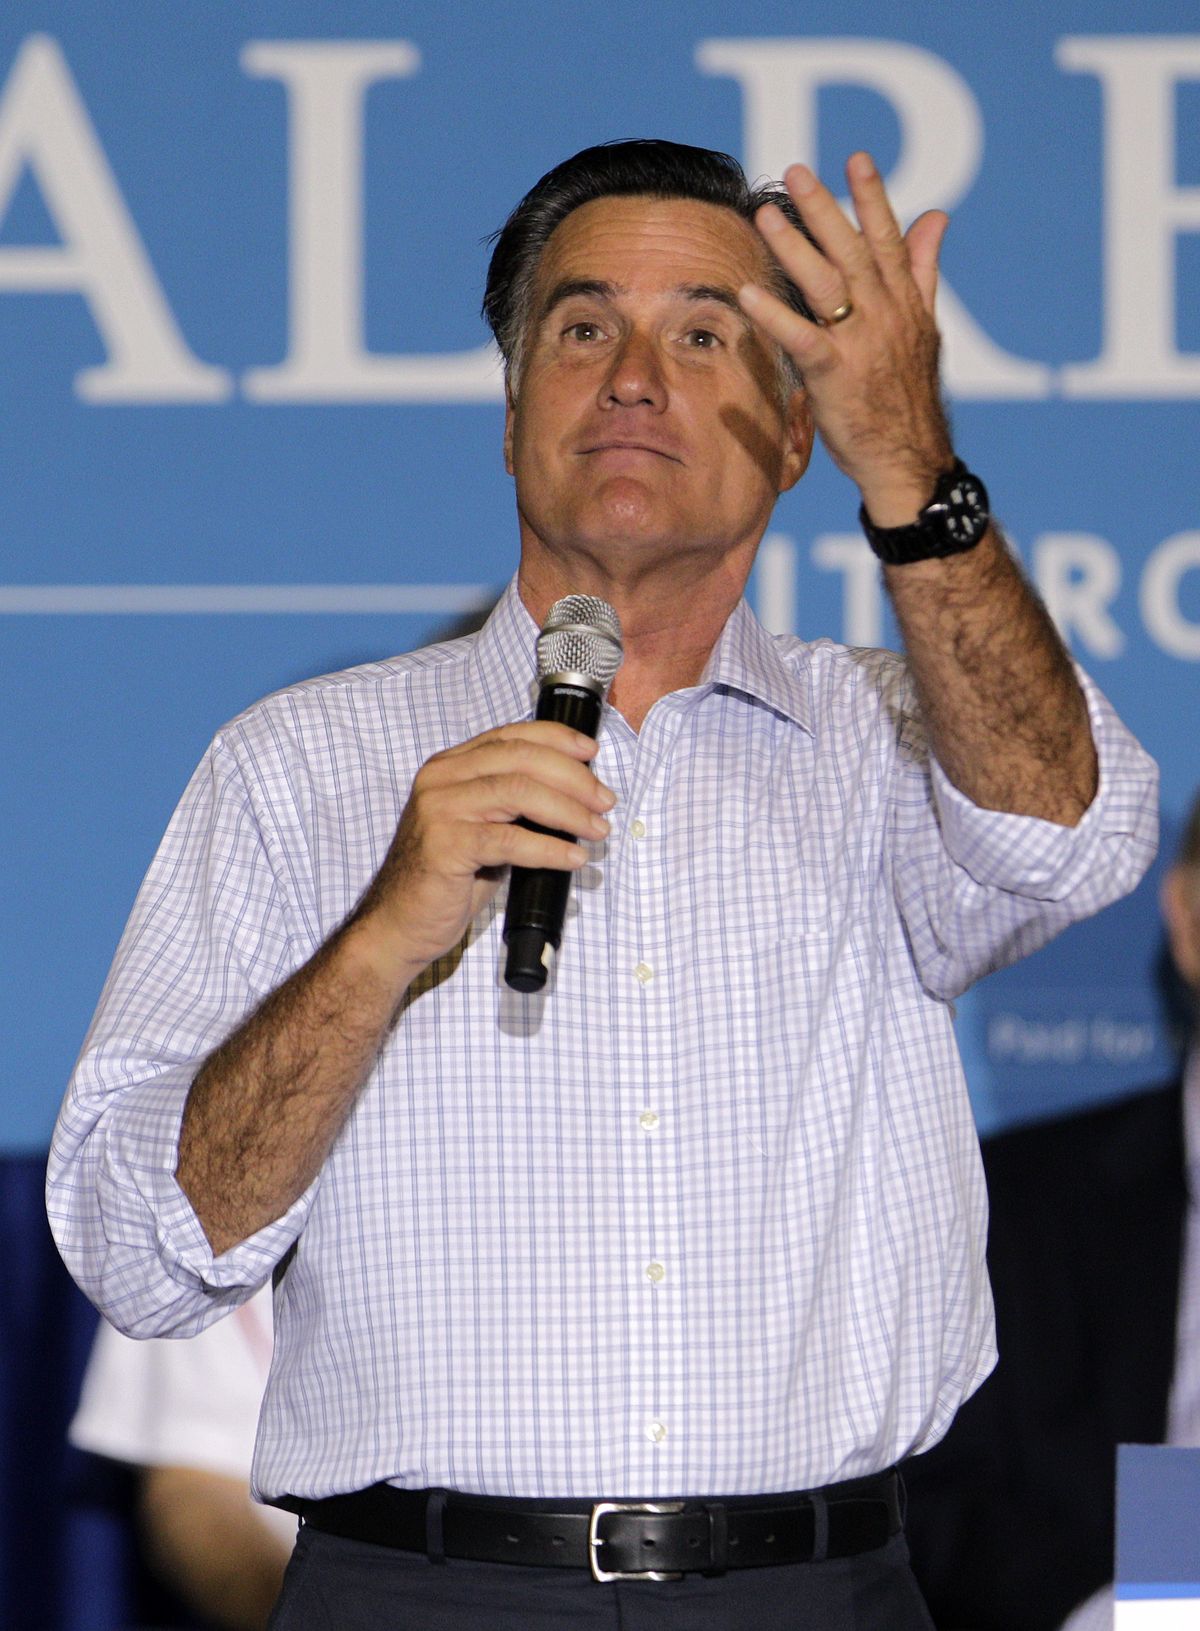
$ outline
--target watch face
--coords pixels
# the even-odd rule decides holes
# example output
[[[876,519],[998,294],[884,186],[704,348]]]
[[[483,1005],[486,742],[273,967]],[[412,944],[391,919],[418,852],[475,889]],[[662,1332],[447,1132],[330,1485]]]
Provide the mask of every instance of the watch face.
[[[941,501],[944,508],[943,526],[947,535],[957,543],[969,544],[976,541],[987,527],[989,516],[987,496],[980,483],[967,472],[954,473]]]

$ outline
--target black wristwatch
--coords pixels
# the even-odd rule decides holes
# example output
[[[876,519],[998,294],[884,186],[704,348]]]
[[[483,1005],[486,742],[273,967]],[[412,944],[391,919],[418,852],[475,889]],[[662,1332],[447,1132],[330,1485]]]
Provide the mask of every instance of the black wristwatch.
[[[871,520],[864,506],[860,506],[859,520],[872,550],[886,564],[899,565],[961,553],[973,548],[985,534],[990,521],[989,500],[984,484],[957,459],[952,468],[939,477],[931,500],[919,513],[915,523],[889,528],[878,527]]]

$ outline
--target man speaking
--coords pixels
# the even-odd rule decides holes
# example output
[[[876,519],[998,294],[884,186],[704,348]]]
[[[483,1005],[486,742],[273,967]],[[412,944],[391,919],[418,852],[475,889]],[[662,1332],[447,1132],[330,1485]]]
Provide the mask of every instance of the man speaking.
[[[955,456],[940,399],[933,309],[943,215],[927,213],[902,236],[868,155],[847,164],[856,224],[803,166],[756,192],[726,156],[664,142],[623,142],[581,152],[539,181],[498,234],[484,305],[508,366],[504,453],[516,487],[521,553],[516,577],[479,636],[288,688],[225,727],[190,784],[139,897],[59,1121],[49,1177],[49,1211],[68,1266],[113,1322],[135,1336],[198,1331],[275,1275],[277,1345],[254,1462],[257,1492],[304,1515],[276,1627],[583,1626],[928,1628],[906,1561],[896,1463],[935,1442],[994,1361],[979,1154],[952,1034],[952,1001],[967,985],[1133,887],[1155,847],[1155,768],[1070,660],[991,522],[984,483]],[[741,596],[776,497],[803,477],[815,429],[853,484],[903,632],[907,657],[766,635]],[[558,719],[535,719],[535,640],[553,605],[567,595],[596,597],[619,619],[625,650],[594,740]],[[574,872],[561,944],[544,989],[525,995],[504,982],[503,898],[510,867]]]

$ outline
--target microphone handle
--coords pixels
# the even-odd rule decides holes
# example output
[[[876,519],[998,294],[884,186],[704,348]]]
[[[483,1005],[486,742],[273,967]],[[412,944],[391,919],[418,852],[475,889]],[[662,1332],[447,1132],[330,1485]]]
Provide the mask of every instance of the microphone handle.
[[[511,988],[524,993],[536,992],[544,986],[552,956],[560,944],[572,873],[555,869],[512,867],[503,934],[507,952],[504,980]],[[594,739],[598,734],[603,702],[602,695],[587,686],[548,682],[540,689],[535,717],[561,723]],[[572,836],[523,819],[522,826],[572,841]]]

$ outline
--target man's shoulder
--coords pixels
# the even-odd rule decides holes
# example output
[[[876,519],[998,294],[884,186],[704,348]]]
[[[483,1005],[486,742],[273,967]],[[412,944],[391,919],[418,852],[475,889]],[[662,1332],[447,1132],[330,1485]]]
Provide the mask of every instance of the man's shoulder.
[[[807,639],[795,634],[776,634],[771,637],[782,661],[797,665],[807,664],[830,673],[860,673],[872,676],[888,676],[907,673],[907,663],[902,653],[883,647],[850,645],[825,636]]]
[[[473,635],[300,680],[267,695],[230,720],[222,729],[217,739],[253,741],[283,733],[300,736],[338,724],[360,730],[400,717],[396,710],[435,710],[448,691],[463,687],[475,639]]]
[[[875,696],[886,709],[910,706],[912,693],[911,673],[903,654],[886,648],[848,645],[823,636],[809,640],[793,635],[776,635],[772,637],[779,661],[794,672],[808,672],[815,699],[828,701],[852,696],[861,702]]]
[[[381,692],[402,691],[427,685],[435,687],[448,677],[461,671],[469,661],[476,639],[472,636],[437,643],[396,655],[366,662],[301,680],[267,695],[251,706],[241,717],[293,705],[318,707],[340,698],[352,701]]]

